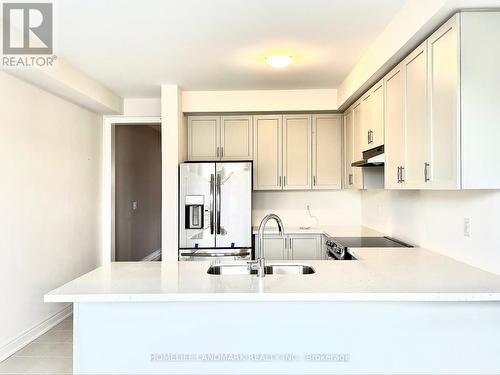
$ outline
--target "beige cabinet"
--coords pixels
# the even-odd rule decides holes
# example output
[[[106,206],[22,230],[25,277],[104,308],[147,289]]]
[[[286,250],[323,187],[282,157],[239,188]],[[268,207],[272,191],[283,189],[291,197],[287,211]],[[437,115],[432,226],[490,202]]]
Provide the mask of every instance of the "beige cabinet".
[[[254,171],[253,175],[254,187],[255,190],[281,190],[283,186],[282,167],[282,115],[259,115],[254,117],[254,161],[253,165]]]
[[[354,105],[353,110],[353,162],[358,161],[362,159],[363,129],[363,107],[361,102],[359,102]],[[354,167],[352,170],[353,179],[352,182],[352,187],[356,189],[363,189],[363,169],[359,167]]]
[[[298,260],[319,260],[323,259],[322,252],[321,235],[304,235],[298,234],[296,235],[289,235],[288,242],[289,255],[289,259]]]
[[[403,75],[401,63],[384,77],[385,93],[385,163],[384,167],[385,189],[399,189],[403,188],[401,176],[401,172],[405,166],[405,132],[403,112]]]
[[[424,167],[428,161],[428,137],[427,114],[427,53],[426,42],[424,42],[405,59],[402,63],[404,82],[404,111],[405,133],[405,165],[401,172],[401,178],[406,188],[413,189],[419,189],[425,187],[424,174]]]
[[[233,116],[188,116],[188,153],[187,158],[191,161],[232,160],[252,160],[253,146],[253,123],[252,116],[242,116],[237,115]]]
[[[252,116],[221,116],[220,135],[220,152],[221,160],[252,160],[253,152],[253,135]]]
[[[315,190],[328,189],[341,189],[342,185],[342,119],[341,115],[312,115],[312,187]]]
[[[460,189],[460,138],[459,107],[458,100],[460,87],[459,82],[459,58],[458,17],[453,17],[434,33],[427,41],[428,71],[428,116],[427,153],[425,162],[423,180],[427,188],[438,189]],[[488,133],[483,135],[488,138]],[[483,43],[479,39],[477,43]]]
[[[363,96],[361,101],[362,121],[362,151],[364,151],[380,146],[384,144],[384,92],[383,79],[376,84]]]
[[[354,135],[353,118],[353,114],[352,107],[345,112],[343,117],[344,129],[344,158],[345,162],[344,175],[344,188],[349,189],[353,189],[354,179],[354,168],[352,167],[352,163],[354,160]]]
[[[369,142],[370,148],[374,148],[379,146],[384,145],[385,139],[385,118],[384,103],[385,105],[384,96],[384,86],[383,79],[373,86],[371,95],[372,99],[372,122],[371,133],[367,134],[367,138],[369,138]]]
[[[318,234],[290,234],[283,237],[274,234],[272,235],[265,235],[263,242],[265,259],[269,261],[278,260],[320,260],[324,259],[324,256],[322,244],[322,235]],[[256,238],[256,240],[256,247],[260,246]]]
[[[288,254],[288,249],[286,246],[287,237],[274,236],[266,235],[263,240],[264,246],[264,255],[266,260],[282,260],[289,259]],[[256,246],[258,246],[258,242],[256,240]]]
[[[188,160],[196,161],[199,160],[220,160],[220,116],[190,116],[188,119]]]
[[[283,190],[305,190],[311,188],[311,115],[283,115]]]

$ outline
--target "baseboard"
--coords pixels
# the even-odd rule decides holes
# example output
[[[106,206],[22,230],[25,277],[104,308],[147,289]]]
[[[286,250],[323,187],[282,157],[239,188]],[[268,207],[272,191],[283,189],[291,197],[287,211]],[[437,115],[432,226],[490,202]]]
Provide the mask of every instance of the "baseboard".
[[[160,259],[161,257],[161,249],[158,249],[142,259],[140,260],[143,261],[155,261]]]
[[[72,314],[72,305],[69,305],[36,326],[26,331],[2,347],[0,349],[0,362],[1,362],[49,330],[58,324]]]

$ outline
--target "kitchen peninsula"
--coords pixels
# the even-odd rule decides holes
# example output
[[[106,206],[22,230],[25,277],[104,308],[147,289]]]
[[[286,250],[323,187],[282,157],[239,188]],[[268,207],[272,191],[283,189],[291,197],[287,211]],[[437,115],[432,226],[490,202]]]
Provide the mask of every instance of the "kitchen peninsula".
[[[97,269],[47,294],[46,302],[70,302],[74,304],[74,372],[80,374],[143,373],[228,374],[273,373],[396,373],[415,371],[422,373],[466,372],[473,369],[491,373],[497,370],[495,358],[500,349],[496,330],[500,317],[500,277],[424,249],[416,248],[352,249],[357,261],[305,261],[300,263],[314,268],[314,274],[252,275],[209,275],[210,262],[112,263]],[[480,341],[481,352],[476,350]]]

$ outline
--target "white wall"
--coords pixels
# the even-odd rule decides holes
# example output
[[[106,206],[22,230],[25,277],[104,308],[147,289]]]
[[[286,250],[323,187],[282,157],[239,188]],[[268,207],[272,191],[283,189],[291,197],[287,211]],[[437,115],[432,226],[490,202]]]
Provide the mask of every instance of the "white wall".
[[[500,274],[500,191],[489,190],[475,191],[378,191],[362,191],[362,217],[364,225],[413,244],[435,251],[483,269]],[[466,217],[471,219],[471,237],[464,237],[464,221]]]
[[[258,225],[263,216],[271,212],[279,215],[286,226],[312,226],[316,225],[316,221],[309,216],[306,210],[306,205],[310,205],[312,215],[317,216],[319,225],[361,225],[361,198],[358,191],[259,191],[253,193],[253,212],[252,217],[253,225]]]
[[[161,116],[161,98],[125,98],[123,101],[123,116]]]
[[[337,89],[306,89],[302,90],[253,90],[231,91],[182,91],[182,108],[183,112],[245,112],[268,111],[303,111],[326,110],[335,110],[338,108],[337,103]]]
[[[101,117],[0,71],[0,200],[1,204],[0,227],[0,294],[2,298],[0,313],[0,356],[8,343],[26,331],[35,327],[62,309],[63,305],[43,303],[43,297],[45,293],[98,266],[100,255],[100,243]]]

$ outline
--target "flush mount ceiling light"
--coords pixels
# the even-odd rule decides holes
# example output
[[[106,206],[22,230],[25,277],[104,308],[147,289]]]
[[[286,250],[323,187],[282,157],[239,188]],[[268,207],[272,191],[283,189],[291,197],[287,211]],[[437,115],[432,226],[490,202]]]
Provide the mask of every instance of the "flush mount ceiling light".
[[[266,63],[274,68],[283,68],[287,66],[292,62],[293,58],[292,56],[288,55],[272,55],[274,56],[270,56],[266,57]]]

